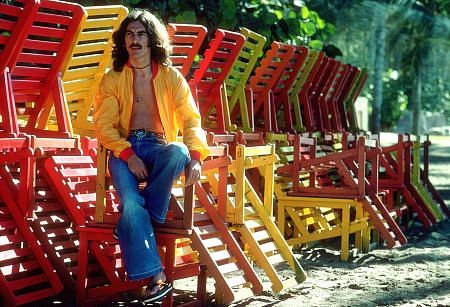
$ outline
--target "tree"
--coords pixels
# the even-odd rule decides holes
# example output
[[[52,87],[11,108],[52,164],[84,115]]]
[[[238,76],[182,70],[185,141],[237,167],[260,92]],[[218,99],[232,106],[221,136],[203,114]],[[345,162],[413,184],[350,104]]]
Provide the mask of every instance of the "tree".
[[[450,0],[429,0],[413,1],[408,0],[350,1],[318,0],[306,3],[336,25],[337,33],[332,42],[343,51],[343,61],[368,68],[370,75],[364,92],[372,103],[372,130],[377,131],[379,127],[384,128],[389,127],[393,128],[398,115],[405,108],[405,102],[415,115],[413,132],[419,132],[418,115],[424,110],[444,113],[450,119],[450,86],[448,82],[450,67],[449,53],[450,27],[448,16]],[[395,82],[385,76],[393,72],[397,75]],[[388,90],[388,95],[382,92]],[[321,8],[327,9],[325,13]]]

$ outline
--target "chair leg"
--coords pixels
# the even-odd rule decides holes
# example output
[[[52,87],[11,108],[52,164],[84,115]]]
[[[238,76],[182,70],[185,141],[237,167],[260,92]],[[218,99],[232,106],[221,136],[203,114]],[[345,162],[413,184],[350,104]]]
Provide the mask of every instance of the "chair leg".
[[[84,232],[80,232],[80,239],[78,257],[77,280],[77,306],[84,306],[86,298],[87,271],[88,263],[88,235]]]
[[[200,306],[206,306],[206,285],[207,279],[206,266],[201,264],[200,269],[200,274],[198,275],[197,288],[197,300]]]
[[[164,271],[166,275],[166,281],[172,283],[174,282],[174,277],[175,269],[174,271],[175,259],[176,239],[167,239],[166,242],[166,250],[164,267]],[[162,306],[166,307],[171,307],[173,304],[173,291],[171,291],[170,294],[165,297],[162,303]]]

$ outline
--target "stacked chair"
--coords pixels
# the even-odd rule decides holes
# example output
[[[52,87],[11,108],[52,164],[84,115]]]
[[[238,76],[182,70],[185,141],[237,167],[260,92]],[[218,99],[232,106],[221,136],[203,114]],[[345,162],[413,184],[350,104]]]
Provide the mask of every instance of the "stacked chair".
[[[381,134],[372,136],[358,128],[354,104],[367,79],[368,71],[328,57],[320,51],[275,41],[269,44],[263,36],[243,27],[239,32],[215,28],[209,41],[205,26],[173,23],[166,25],[173,44],[172,63],[188,81],[201,113],[211,152],[202,165],[202,178],[190,188],[183,185],[183,175],[174,183],[166,223],[154,226],[167,280],[175,283],[174,293],[165,298],[162,305],[169,306],[179,303],[207,305],[206,283],[209,277],[215,280],[215,303],[227,304],[259,294],[270,284],[271,291],[279,292],[302,282],[308,277],[292,250],[299,247],[340,242],[340,259],[348,261],[352,248],[365,253],[375,246],[396,247],[408,243],[405,234],[413,224],[427,229],[449,217],[450,211],[428,178],[428,138],[403,134],[395,135]],[[80,306],[120,299],[124,292],[141,288],[147,281],[129,281],[122,263],[120,247],[111,233],[119,217],[119,200],[107,171],[108,151],[95,139],[92,121],[93,103],[101,80],[111,65],[112,35],[129,11],[125,7],[115,5],[87,7],[55,0],[21,1],[0,5],[0,44],[0,304],[7,306],[23,305],[62,294],[73,297]],[[197,295],[185,303],[177,288],[177,279],[197,278]]]

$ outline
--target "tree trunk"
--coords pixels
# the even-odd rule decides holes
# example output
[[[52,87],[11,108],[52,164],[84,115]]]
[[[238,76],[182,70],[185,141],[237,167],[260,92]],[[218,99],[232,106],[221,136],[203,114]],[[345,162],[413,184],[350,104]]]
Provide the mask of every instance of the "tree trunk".
[[[374,134],[380,132],[381,126],[381,113],[383,98],[383,74],[385,67],[385,54],[386,32],[386,22],[387,16],[386,7],[383,5],[376,5],[374,8],[375,23],[376,27],[374,36],[375,44],[375,58],[373,79],[374,85],[372,112],[371,129]]]
[[[421,109],[422,87],[422,72],[420,60],[418,64],[417,62],[415,83],[412,89],[412,105],[413,115],[412,130],[412,134],[418,135],[421,131],[420,126],[420,113]]]

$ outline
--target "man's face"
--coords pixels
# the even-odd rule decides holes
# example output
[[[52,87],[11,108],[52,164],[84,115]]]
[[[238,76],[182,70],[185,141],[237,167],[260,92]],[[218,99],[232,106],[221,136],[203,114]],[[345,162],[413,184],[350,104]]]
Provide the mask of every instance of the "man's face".
[[[126,29],[125,38],[125,42],[126,48],[130,57],[136,59],[145,57],[150,58],[150,49],[149,44],[150,44],[148,35],[144,26],[138,21],[130,22]]]

